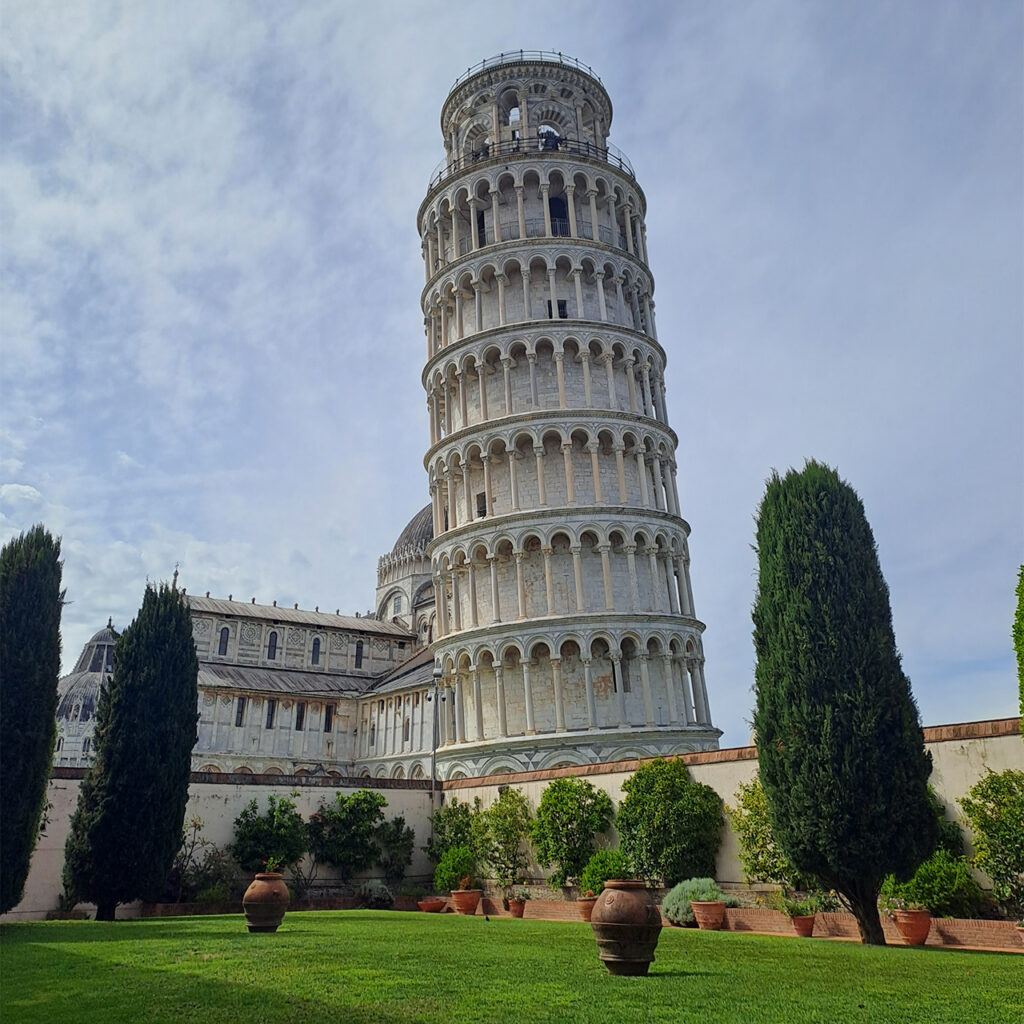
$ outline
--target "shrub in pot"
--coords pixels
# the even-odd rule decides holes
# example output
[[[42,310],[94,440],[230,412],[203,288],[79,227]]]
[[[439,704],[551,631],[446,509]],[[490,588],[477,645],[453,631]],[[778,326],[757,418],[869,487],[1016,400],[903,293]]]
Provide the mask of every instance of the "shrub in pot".
[[[452,893],[452,901],[457,912],[467,914],[474,914],[482,892],[474,883],[477,878],[478,870],[476,857],[468,846],[458,845],[451,847],[445,852],[435,870],[434,883],[437,891],[448,891]]]
[[[735,900],[728,900],[711,877],[688,879],[677,884],[664,897],[661,907],[662,914],[673,924],[679,926],[692,925],[696,919],[692,903],[720,903],[723,914],[726,905]]]

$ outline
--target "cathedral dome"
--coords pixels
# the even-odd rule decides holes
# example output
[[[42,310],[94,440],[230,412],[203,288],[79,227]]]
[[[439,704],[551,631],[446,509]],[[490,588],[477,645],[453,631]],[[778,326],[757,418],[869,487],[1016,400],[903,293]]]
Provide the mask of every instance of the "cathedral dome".
[[[433,538],[433,519],[432,506],[428,504],[409,521],[403,530],[392,549],[392,555],[397,555],[407,548],[415,548],[425,547]]]

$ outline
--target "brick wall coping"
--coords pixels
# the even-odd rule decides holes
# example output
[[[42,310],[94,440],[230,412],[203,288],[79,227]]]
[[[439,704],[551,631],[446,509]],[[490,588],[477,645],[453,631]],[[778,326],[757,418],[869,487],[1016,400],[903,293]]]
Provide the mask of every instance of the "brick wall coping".
[[[277,786],[285,785],[295,788],[328,788],[430,790],[430,780],[357,777],[320,775],[316,776],[276,774],[202,772],[192,771],[189,784]],[[88,770],[83,767],[57,767],[52,770],[51,779],[82,780]]]

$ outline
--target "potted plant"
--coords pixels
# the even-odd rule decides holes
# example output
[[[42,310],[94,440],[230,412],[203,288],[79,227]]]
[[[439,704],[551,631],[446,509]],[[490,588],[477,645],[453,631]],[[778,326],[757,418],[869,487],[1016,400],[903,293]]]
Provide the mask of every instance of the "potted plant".
[[[513,918],[522,918],[524,915],[526,903],[531,897],[530,891],[524,886],[518,886],[512,890],[509,896],[509,909]]]
[[[475,914],[482,893],[481,889],[473,884],[477,874],[476,859],[468,846],[458,845],[449,848],[442,857],[435,870],[435,888],[439,891],[450,891],[453,907],[457,913],[468,915]]]
[[[249,932],[254,933],[275,932],[283,920],[290,897],[289,891],[278,868],[281,866],[279,857],[270,856],[263,863],[264,870],[257,873],[243,896],[243,910]]]
[[[628,858],[619,850],[598,850],[592,855],[580,875],[579,884],[580,893],[576,901],[581,918],[587,922],[591,921],[593,908],[608,879],[615,878],[629,878],[633,872]]]
[[[898,932],[906,945],[917,946],[925,944],[931,928],[931,913],[922,903],[911,900],[898,894],[884,896],[880,903],[880,907],[884,913],[891,917]]]
[[[716,930],[720,928],[724,920],[725,909],[727,904],[723,894],[713,879],[708,878],[691,878],[679,883],[671,889],[662,902],[662,913],[673,925],[692,925],[695,921],[702,930]]]
[[[791,898],[784,893],[780,893],[779,903],[781,911],[790,919],[797,935],[801,937],[812,937],[816,914],[821,908],[816,894],[809,894],[802,898]]]

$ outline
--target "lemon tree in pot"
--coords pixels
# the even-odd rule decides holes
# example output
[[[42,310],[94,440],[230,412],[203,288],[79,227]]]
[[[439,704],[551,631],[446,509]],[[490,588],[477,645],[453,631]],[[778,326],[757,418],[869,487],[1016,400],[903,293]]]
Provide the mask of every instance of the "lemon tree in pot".
[[[464,845],[457,845],[449,848],[442,857],[435,870],[434,884],[437,891],[450,891],[453,905],[457,913],[469,915],[475,914],[482,892],[478,884],[478,869],[476,857],[471,849]]]

